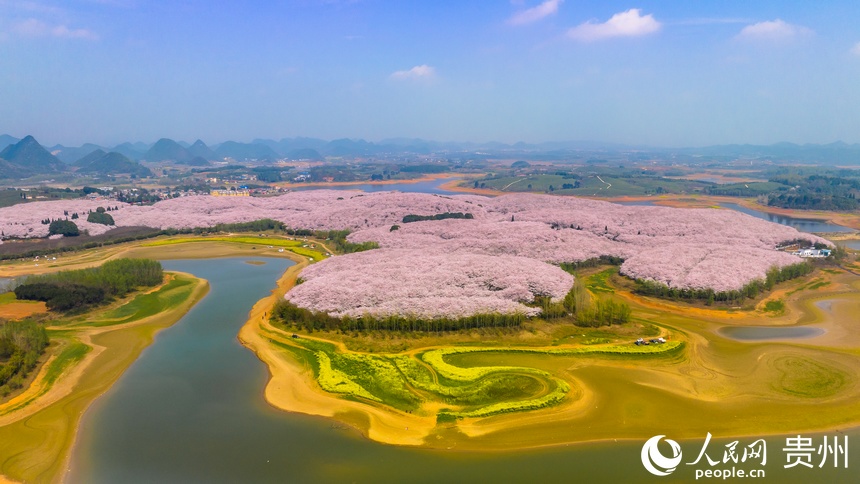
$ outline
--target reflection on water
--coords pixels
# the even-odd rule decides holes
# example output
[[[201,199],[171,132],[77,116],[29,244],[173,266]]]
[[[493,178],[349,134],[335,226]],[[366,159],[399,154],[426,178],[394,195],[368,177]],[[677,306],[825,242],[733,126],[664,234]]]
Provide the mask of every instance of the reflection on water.
[[[622,201],[612,202],[620,205],[631,206],[655,206],[654,202],[650,201],[643,201],[639,200],[641,201]]]
[[[73,483],[280,483],[284,482],[319,483],[483,482],[520,483],[542,482],[651,483],[657,480],[641,466],[642,444],[650,437],[506,452],[472,452],[428,450],[377,444],[330,420],[279,411],[270,407],[262,397],[268,377],[266,366],[250,351],[240,345],[236,336],[254,302],[267,294],[289,263],[282,259],[265,259],[266,265],[248,265],[245,258],[163,262],[166,269],[192,273],[210,281],[210,293],[175,325],[158,334],[154,342],[107,393],[94,403],[82,420],[67,481]],[[850,468],[784,469],[785,436],[767,437],[767,479],[756,479],[763,483],[809,483],[813,473],[816,482],[845,482],[860,464],[860,452],[849,453]],[[692,461],[703,446],[705,430],[699,439],[680,442],[685,462]],[[670,439],[676,430],[670,417],[656,421],[654,434],[666,434]],[[671,482],[694,482],[694,467],[679,466]],[[733,441],[716,432],[710,443],[714,456]],[[853,442],[860,434],[856,428],[848,431]],[[819,444],[822,436],[804,432]],[[743,438],[744,446],[756,438]],[[709,469],[705,463],[695,469]]]
[[[860,250],[860,240],[847,240],[843,241],[838,241],[838,243],[845,246],[846,247],[856,250]]]
[[[800,231],[811,233],[822,232],[853,232],[853,229],[834,224],[829,223],[818,220],[797,218],[763,212],[745,207],[735,203],[721,203],[720,206],[741,212],[755,217],[784,225],[790,226]]]
[[[796,339],[812,338],[824,334],[825,330],[821,328],[804,327],[800,326],[796,327],[772,327],[746,326],[744,327],[724,327],[719,329],[718,333],[722,335],[733,339],[747,341],[773,340]]]
[[[718,204],[722,207],[744,213],[771,222],[789,226],[803,232],[811,233],[832,232],[853,232],[854,230],[850,228],[818,220],[798,218],[768,213],[748,208],[736,203],[725,202]],[[655,206],[654,201],[631,201],[613,202],[621,205],[636,206]],[[853,241],[857,244],[854,248],[860,249],[860,241]]]

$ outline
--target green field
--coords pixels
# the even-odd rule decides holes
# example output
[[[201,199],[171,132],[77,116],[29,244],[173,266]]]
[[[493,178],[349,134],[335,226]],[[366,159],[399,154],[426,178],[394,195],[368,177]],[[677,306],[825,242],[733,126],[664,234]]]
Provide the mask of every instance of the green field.
[[[78,317],[51,321],[48,331],[52,341],[53,355],[43,372],[17,400],[0,403],[0,474],[26,482],[46,482],[59,480],[64,471],[62,466],[74,439],[79,419],[93,400],[107,389],[152,341],[157,331],[173,324],[207,292],[206,282],[183,274],[176,274],[172,280],[152,293],[137,295],[112,307],[99,309]],[[89,359],[85,371],[75,376],[74,369],[85,360]],[[33,403],[48,399],[45,407],[34,407]],[[93,353],[93,347],[99,347],[99,352]]]
[[[323,260],[327,257],[323,252],[302,246],[306,244],[304,241],[270,237],[253,237],[249,236],[233,237],[218,236],[214,237],[203,236],[201,237],[189,237],[171,238],[153,241],[140,245],[143,247],[153,247],[191,243],[220,242],[234,243],[266,247],[270,246],[279,248],[283,248],[298,255],[311,258],[315,261]]]
[[[544,370],[526,366],[460,366],[449,362],[450,356],[478,353],[500,355],[529,354],[533,355],[574,357],[589,355],[607,355],[634,358],[674,354],[683,349],[683,343],[675,341],[662,345],[638,346],[631,344],[600,345],[566,348],[550,348],[453,347],[421,351],[417,353],[375,354],[344,352],[338,350],[334,344],[307,338],[298,338],[287,344],[269,340],[289,352],[311,369],[320,387],[327,392],[341,395],[346,398],[391,407],[400,411],[421,414],[432,410],[440,421],[464,418],[476,418],[548,407],[562,402],[571,389],[568,382]]]
[[[138,295],[126,303],[118,307],[83,318],[79,318],[66,322],[58,322],[57,326],[77,326],[100,327],[122,324],[140,320],[152,316],[176,306],[189,297],[195,285],[193,280],[180,277],[173,279],[156,291]]]
[[[548,193],[567,195],[596,196],[605,197],[650,195],[664,193],[686,193],[703,192],[709,184],[703,182],[692,180],[661,178],[645,176],[632,177],[609,175],[582,175],[581,179],[575,179],[568,176],[549,174],[541,174],[518,177],[502,177],[477,180],[480,187],[507,192],[525,192]],[[563,188],[565,184],[575,184],[578,180],[580,184],[578,188]],[[473,182],[467,186],[475,186]]]

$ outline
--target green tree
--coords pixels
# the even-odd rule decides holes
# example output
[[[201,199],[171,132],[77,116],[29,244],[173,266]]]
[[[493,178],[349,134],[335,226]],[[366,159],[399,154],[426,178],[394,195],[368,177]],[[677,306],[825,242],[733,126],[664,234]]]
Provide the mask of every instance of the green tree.
[[[81,234],[76,224],[73,222],[65,220],[58,220],[50,222],[49,229],[49,235],[61,235],[69,237],[78,236]]]

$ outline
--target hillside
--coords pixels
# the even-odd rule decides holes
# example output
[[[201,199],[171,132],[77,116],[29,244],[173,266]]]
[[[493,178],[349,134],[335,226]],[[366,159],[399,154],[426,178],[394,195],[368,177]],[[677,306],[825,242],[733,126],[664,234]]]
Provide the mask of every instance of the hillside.
[[[0,152],[0,158],[8,163],[0,166],[0,178],[5,178],[57,173],[65,170],[65,165],[37,142],[33,137],[28,135],[17,143],[8,146]]]
[[[153,174],[150,169],[136,162],[117,152],[104,153],[101,149],[80,160],[80,168],[76,171],[80,173],[106,175],[112,175],[125,174],[134,175],[138,177],[151,177]]]
[[[97,149],[76,160],[72,164],[76,166],[81,167],[88,165],[93,162],[102,158],[108,153],[101,149]]]
[[[309,148],[304,148],[302,149],[297,149],[289,151],[286,155],[287,158],[291,160],[306,160],[321,161],[325,159],[317,150]]]
[[[217,159],[215,152],[206,145],[203,141],[198,139],[186,150],[193,156],[202,158],[206,160],[213,160]]]
[[[102,148],[100,146],[90,143],[86,143],[79,147],[68,147],[61,145],[56,145],[50,148],[50,152],[64,163],[71,164],[82,158],[84,156]]]
[[[120,153],[129,158],[133,160],[138,160],[142,159],[148,148],[147,146],[141,143],[133,144],[129,142],[126,142],[121,144],[114,147],[112,151]]]
[[[0,136],[0,150],[4,149],[8,146],[16,143],[20,141],[20,139],[6,134]]]
[[[172,161],[181,163],[189,160],[194,157],[188,150],[184,148],[175,141],[167,138],[162,138],[155,143],[143,156],[143,160],[149,162]]]
[[[218,158],[230,157],[237,161],[250,160],[267,160],[272,161],[277,160],[280,156],[273,150],[269,146],[262,144],[244,143],[240,143],[232,141],[227,141],[218,146],[215,152]]]

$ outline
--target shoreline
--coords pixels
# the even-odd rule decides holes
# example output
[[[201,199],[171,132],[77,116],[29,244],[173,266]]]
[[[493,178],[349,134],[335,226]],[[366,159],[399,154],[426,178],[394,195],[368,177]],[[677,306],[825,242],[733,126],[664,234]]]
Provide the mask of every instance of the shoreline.
[[[635,434],[643,431],[641,425],[617,428],[619,437],[613,437],[604,430],[575,435],[569,433],[552,436],[552,424],[575,426],[601,416],[594,410],[605,397],[605,392],[597,392],[572,375],[564,378],[570,383],[575,382],[579,393],[574,400],[566,400],[557,406],[534,411],[463,420],[450,424],[437,424],[433,417],[422,417],[375,405],[348,400],[319,389],[312,375],[288,353],[271,344],[281,338],[289,344],[287,331],[271,326],[263,315],[292,285],[305,263],[288,268],[270,295],[258,301],[239,333],[239,340],[266,364],[269,377],[263,397],[270,406],[285,411],[325,417],[352,427],[364,438],[378,443],[427,449],[487,452],[538,449],[623,440],[636,440]],[[815,433],[858,428],[857,422],[847,426],[831,422],[804,422],[804,428],[785,430],[772,421],[770,430],[728,423],[715,429],[721,438],[784,435],[797,431]],[[718,405],[722,398],[707,389],[695,390],[685,384],[678,386],[671,383],[684,375],[672,371],[672,377],[653,388],[670,393],[676,400],[695,399],[694,405]],[[813,342],[776,342],[781,347],[788,345],[788,352],[781,352],[781,356],[803,357],[809,349],[829,351],[823,336]],[[716,327],[721,319],[734,320],[748,318],[766,320],[767,314],[727,314],[702,310],[706,327]],[[816,402],[841,409],[845,399],[856,393],[851,384],[832,396],[816,398]],[[805,402],[782,396],[773,401],[776,414],[782,409],[791,409],[794,415]],[[807,316],[811,303],[799,303],[786,317],[796,321]],[[745,392],[739,390],[731,405],[755,405],[761,398],[744,396]],[[735,344],[757,354],[773,342]],[[691,334],[690,345],[710,341],[698,329]],[[320,339],[345,349],[344,342],[302,334],[302,338]],[[682,366],[703,364],[701,357],[691,354]],[[532,432],[532,439],[517,441],[512,435]],[[815,321],[832,329],[845,322]],[[654,310],[663,311],[662,305],[639,299]],[[802,300],[839,297],[813,294]],[[684,431],[678,438],[691,440],[698,438]],[[687,333],[670,323],[666,328]],[[857,415],[845,414],[845,419],[856,420]],[[637,366],[636,362],[623,364],[619,367]],[[533,433],[543,430],[548,437]],[[662,374],[661,366],[658,362],[656,372]]]
[[[273,291],[255,303],[237,336],[241,343],[252,351],[266,365],[269,376],[264,392],[266,403],[281,410],[325,417],[349,425],[365,438],[379,443],[430,449],[489,452],[549,448],[600,442],[638,439],[630,434],[641,431],[640,427],[620,428],[622,437],[614,438],[598,431],[579,440],[559,435],[560,440],[541,443],[539,438],[517,444],[511,434],[526,429],[548,430],[553,422],[576,425],[583,421],[576,416],[585,411],[587,418],[598,418],[589,407],[595,394],[588,385],[577,385],[582,393],[577,399],[543,410],[461,421],[456,424],[438,424],[433,417],[421,417],[369,404],[346,400],[318,389],[315,380],[290,355],[271,344],[269,338],[284,337],[284,331],[271,326],[262,315],[270,312],[272,306],[293,284],[299,272],[310,264],[305,258],[291,254],[265,250],[254,250],[231,243],[210,242],[204,250],[189,251],[187,245],[145,247],[135,244],[111,253],[110,257],[132,253],[137,256],[145,256],[155,250],[162,258],[208,258],[238,256],[264,256],[285,257],[298,262],[280,276]],[[844,289],[829,285],[827,290],[805,296],[803,300],[837,298]],[[732,432],[726,427],[723,434],[737,437],[783,435],[785,431]],[[707,314],[699,315],[703,325],[711,325],[714,319],[733,319],[746,317],[742,315],[713,314],[709,309]],[[798,430],[813,432],[858,428],[856,423],[849,426],[827,425]],[[774,322],[784,319],[800,320],[808,316],[807,312],[796,307],[782,318],[766,320]],[[793,354],[802,354],[810,345],[805,340],[789,343]],[[678,386],[678,394],[706,402],[709,392],[686,395],[685,387]],[[74,428],[72,445],[64,462],[68,462],[77,442],[80,420],[79,414]],[[658,311],[667,310],[648,300],[638,300],[639,305]],[[86,405],[91,404],[120,377],[122,372]],[[820,402],[827,405],[840,404],[829,397]],[[440,446],[430,443],[428,437],[439,437]],[[446,439],[453,436],[455,445],[446,447]],[[710,341],[697,330],[692,333],[698,338]],[[500,442],[494,445],[490,442],[499,432]],[[668,328],[678,332],[678,326],[666,322]],[[854,419],[853,414],[843,412],[846,420]],[[86,341],[94,349],[100,342]],[[696,439],[684,433],[679,439]],[[344,349],[343,342],[324,340],[334,343]],[[818,319],[815,323],[834,325],[833,321],[826,323]],[[854,279],[850,287],[860,288]],[[659,302],[660,306],[670,306],[670,302]],[[833,349],[819,345],[814,345],[825,350]],[[125,368],[137,359],[135,355]],[[798,307],[797,298],[791,298]]]
[[[310,264],[305,260],[300,260],[297,264],[288,268],[278,281],[277,286],[269,296],[257,301],[249,314],[249,318],[239,331],[238,338],[241,344],[250,350],[266,365],[269,376],[264,392],[264,400],[274,408],[285,411],[330,418],[353,427],[366,437],[374,441],[403,446],[420,446],[436,425],[435,417],[420,419],[357,402],[348,401],[314,388],[315,380],[307,377],[307,371],[271,345],[262,334],[270,325],[262,313],[270,313],[274,304],[294,284],[299,272]],[[367,419],[367,428],[362,427],[356,417],[350,418],[352,411]]]
[[[8,438],[6,445],[0,444],[0,448],[4,453],[12,451],[1,464],[2,474],[7,480],[12,473],[26,481],[37,480],[63,481],[79,435],[81,419],[90,406],[108,390],[136,360],[141,352],[152,344],[160,331],[175,324],[198,302],[208,294],[209,286],[205,280],[183,274],[193,280],[195,285],[186,299],[170,310],[127,323],[99,328],[70,328],[69,344],[79,342],[90,348],[85,356],[63,371],[56,381],[45,389],[43,379],[34,380],[28,388],[14,399],[4,403],[3,408],[24,403],[0,418],[0,443]],[[38,375],[42,377],[47,373],[47,366],[57,355],[53,355]],[[37,429],[49,427],[56,429],[49,436]]]

